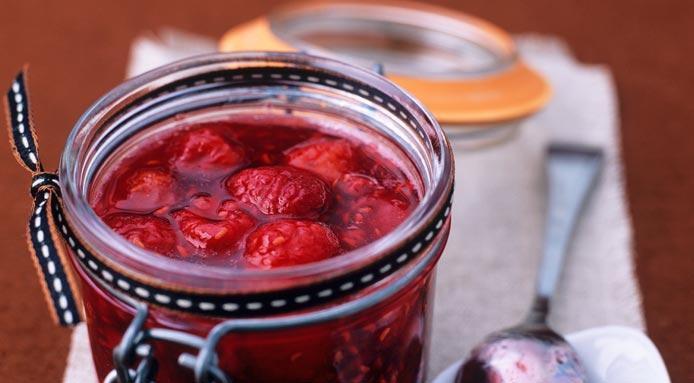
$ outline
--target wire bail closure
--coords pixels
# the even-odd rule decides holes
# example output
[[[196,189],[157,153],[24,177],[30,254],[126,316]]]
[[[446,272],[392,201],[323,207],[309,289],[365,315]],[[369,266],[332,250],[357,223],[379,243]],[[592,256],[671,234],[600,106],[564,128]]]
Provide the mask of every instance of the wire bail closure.
[[[143,328],[148,315],[148,306],[143,304],[138,304],[136,313],[130,325],[126,330],[120,343],[113,352],[114,369],[104,378],[104,383],[145,383],[154,382],[158,366],[152,347],[148,341],[165,341],[199,350],[210,349],[209,342],[203,338],[180,331],[156,328],[148,329]],[[219,367],[216,352],[212,351],[211,358],[199,361],[195,356],[186,353],[179,355],[178,364],[195,372],[195,383],[234,383]],[[139,361],[135,369],[129,368],[138,357]],[[216,343],[210,347],[215,348]]]

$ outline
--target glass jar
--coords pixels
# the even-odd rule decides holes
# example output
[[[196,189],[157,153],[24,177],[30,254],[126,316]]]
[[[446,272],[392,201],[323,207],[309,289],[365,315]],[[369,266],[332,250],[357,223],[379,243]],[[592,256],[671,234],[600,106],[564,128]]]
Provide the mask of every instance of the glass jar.
[[[70,135],[61,159],[60,170],[65,218],[69,225],[67,246],[78,275],[94,360],[100,381],[126,381],[148,374],[155,380],[168,382],[211,381],[257,382],[423,382],[425,378],[435,264],[444,247],[449,231],[449,215],[454,173],[450,146],[438,124],[416,100],[380,75],[333,60],[296,53],[235,53],[200,56],[165,66],[125,82],[98,101],[80,119]],[[155,129],[157,123],[184,114],[289,114],[312,121],[338,121],[372,137],[396,146],[408,156],[421,187],[420,203],[408,218],[392,232],[374,242],[334,258],[315,263],[270,270],[241,270],[211,265],[194,264],[163,257],[132,244],[108,228],[93,211],[87,199],[96,174],[119,148]]]

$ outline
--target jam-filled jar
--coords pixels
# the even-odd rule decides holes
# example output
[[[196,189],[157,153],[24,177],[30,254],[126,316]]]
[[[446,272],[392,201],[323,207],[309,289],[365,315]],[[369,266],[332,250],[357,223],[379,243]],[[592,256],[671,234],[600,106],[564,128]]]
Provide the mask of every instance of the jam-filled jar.
[[[95,366],[100,381],[223,382],[424,382],[426,370],[435,266],[449,234],[453,168],[450,146],[435,120],[417,101],[381,75],[333,60],[296,53],[233,53],[202,56],[167,65],[125,82],[98,101],[83,115],[69,137],[59,169],[65,223],[66,244],[77,272]]]

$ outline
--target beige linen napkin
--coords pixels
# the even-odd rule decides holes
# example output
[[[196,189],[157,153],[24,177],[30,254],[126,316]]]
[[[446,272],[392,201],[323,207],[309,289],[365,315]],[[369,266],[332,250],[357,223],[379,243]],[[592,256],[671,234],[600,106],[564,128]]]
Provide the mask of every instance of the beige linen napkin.
[[[560,40],[546,37],[526,36],[518,38],[521,54],[536,68],[548,77],[556,94],[545,111],[525,122],[514,140],[488,149],[477,151],[456,150],[457,180],[451,237],[438,271],[429,379],[461,357],[488,332],[513,324],[523,315],[530,301],[541,250],[545,194],[543,166],[544,148],[549,141],[556,140],[600,145],[606,152],[606,169],[576,235],[556,299],[551,321],[563,333],[595,326],[614,324],[644,328],[640,296],[633,271],[632,234],[622,179],[616,94],[610,73],[606,67],[578,64]],[[161,38],[152,35],[135,40],[127,74],[132,75],[176,58],[215,49],[213,42],[167,30]],[[86,383],[95,381],[85,326],[80,324],[74,331],[64,379],[65,383]]]

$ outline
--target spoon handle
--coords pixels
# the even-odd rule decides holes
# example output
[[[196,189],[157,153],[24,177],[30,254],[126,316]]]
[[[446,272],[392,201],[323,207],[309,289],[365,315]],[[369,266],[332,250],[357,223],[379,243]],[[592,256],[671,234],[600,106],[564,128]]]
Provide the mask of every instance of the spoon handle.
[[[527,322],[544,324],[549,310],[550,300],[555,290],[560,274],[569,243],[587,200],[593,190],[603,162],[603,154],[600,148],[554,144],[548,148],[546,165],[548,181],[548,203],[545,226],[545,235],[542,259],[536,285],[536,296]]]

